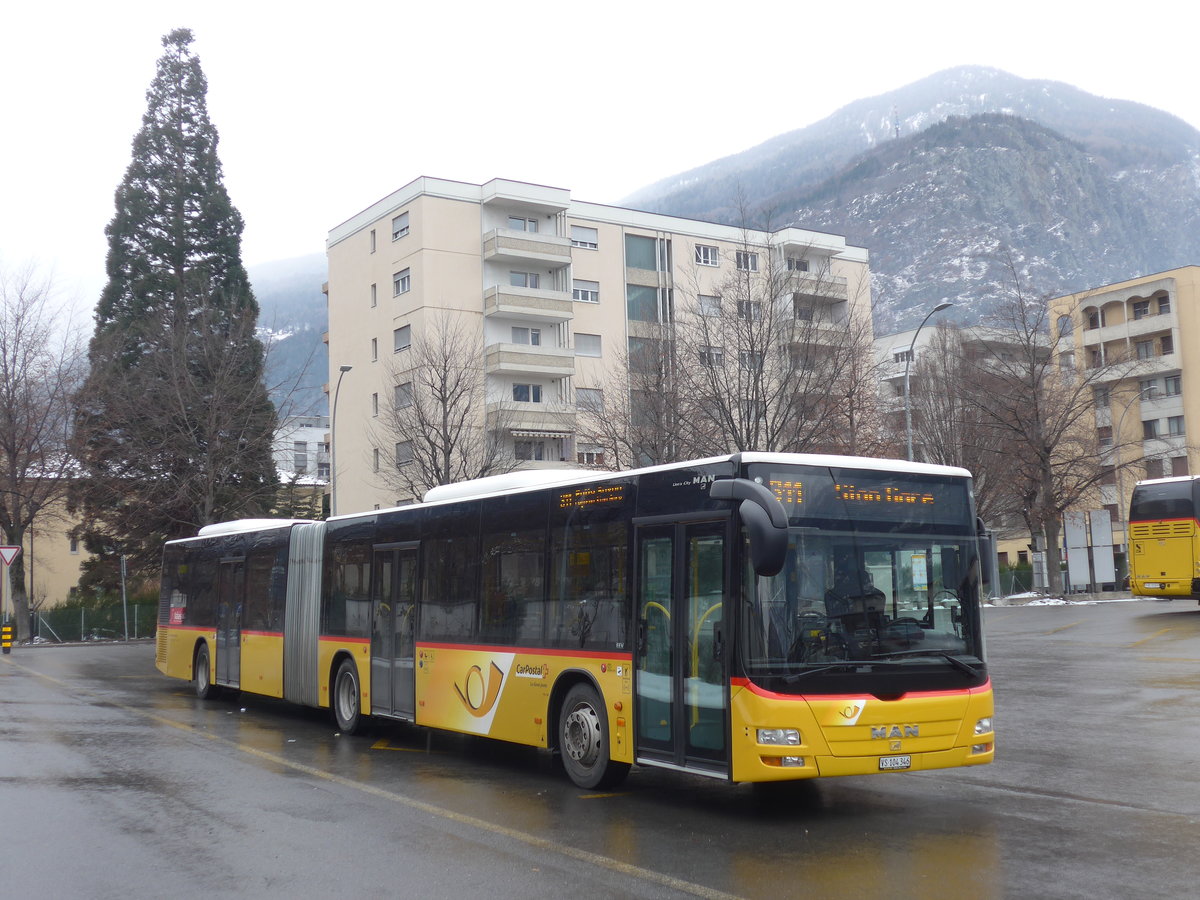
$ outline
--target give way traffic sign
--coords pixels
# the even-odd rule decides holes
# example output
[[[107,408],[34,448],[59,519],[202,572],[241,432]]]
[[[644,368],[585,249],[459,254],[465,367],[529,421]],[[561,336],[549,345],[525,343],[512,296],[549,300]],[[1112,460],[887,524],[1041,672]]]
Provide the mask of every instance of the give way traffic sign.
[[[0,546],[0,557],[6,567],[12,564],[21,551],[21,547],[17,546]]]

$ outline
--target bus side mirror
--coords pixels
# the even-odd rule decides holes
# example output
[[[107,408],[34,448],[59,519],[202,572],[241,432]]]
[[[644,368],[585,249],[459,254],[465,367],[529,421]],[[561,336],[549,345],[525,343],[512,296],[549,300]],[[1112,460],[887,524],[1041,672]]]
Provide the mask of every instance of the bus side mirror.
[[[778,574],[782,569],[786,558],[788,546],[787,515],[775,495],[762,485],[745,479],[735,478],[714,481],[710,488],[710,497],[721,500],[740,500],[739,513],[749,538],[751,559],[754,570],[760,576],[768,577]]]

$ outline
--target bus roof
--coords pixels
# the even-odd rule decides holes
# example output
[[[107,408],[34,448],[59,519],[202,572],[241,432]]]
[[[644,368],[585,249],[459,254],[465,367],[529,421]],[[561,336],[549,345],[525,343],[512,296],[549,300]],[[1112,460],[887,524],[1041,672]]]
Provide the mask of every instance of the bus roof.
[[[731,462],[737,464],[770,464],[867,469],[881,471],[961,477],[971,477],[971,473],[964,468],[900,460],[824,454],[808,454],[753,451],[627,470],[613,471],[570,468],[523,470],[433,487],[425,493],[421,504],[409,504],[392,509],[410,508],[415,505],[436,504],[469,498],[476,499],[543,487],[562,486],[621,478],[696,466]],[[375,510],[341,515],[330,520],[357,518],[363,515],[387,510]]]
[[[1187,475],[1185,476],[1176,476],[1153,479],[1144,479],[1136,482],[1135,487],[1143,485],[1153,485],[1174,483],[1193,482],[1200,476]]]

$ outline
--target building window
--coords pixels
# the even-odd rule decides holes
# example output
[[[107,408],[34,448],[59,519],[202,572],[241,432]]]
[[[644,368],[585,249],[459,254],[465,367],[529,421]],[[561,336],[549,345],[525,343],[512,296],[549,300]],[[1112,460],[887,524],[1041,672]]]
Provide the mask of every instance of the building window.
[[[371,338],[371,361],[378,361],[378,338]]]
[[[413,402],[413,388],[411,382],[406,382],[395,386],[393,402],[395,409],[402,409],[411,406]]]
[[[660,252],[658,246],[658,240],[654,238],[634,235],[626,235],[625,241],[626,259],[626,267],[652,271],[658,271]]]
[[[749,321],[757,321],[761,320],[762,314],[762,303],[759,301],[751,301],[743,300],[738,302],[738,318]]]
[[[1060,315],[1057,320],[1058,337],[1067,337],[1071,335],[1073,330],[1073,321],[1070,315]]]
[[[1135,342],[1136,357],[1143,360],[1153,357],[1153,342],[1149,340],[1144,340]]]
[[[540,275],[537,273],[510,271],[510,283],[512,286],[536,289],[540,287]]]
[[[78,554],[79,550],[79,545],[78,538],[70,535],[69,539],[69,552],[72,554]]]
[[[741,271],[754,272],[758,272],[758,255],[756,252],[744,251],[736,251],[736,268]]]
[[[1150,315],[1150,300],[1141,300],[1139,301],[1134,301],[1132,305],[1133,315],[1134,320],[1139,320]]]
[[[699,356],[701,365],[712,367],[717,367],[722,366],[724,362],[723,355],[723,348],[714,346],[702,345],[699,351]]]
[[[1160,458],[1148,458],[1144,460],[1146,479],[1155,479],[1163,477],[1163,460]]]
[[[406,211],[397,216],[392,219],[392,240],[394,241],[409,234],[409,213]]]
[[[377,284],[373,283],[370,286],[370,304],[371,308],[377,307]]]
[[[598,229],[590,227],[572,225],[570,228],[571,246],[587,249],[598,249]]]
[[[1160,338],[1161,355],[1169,355],[1173,354],[1173,335],[1165,335]]]
[[[395,443],[395,459],[397,468],[413,461],[413,447],[411,441],[404,441]]]
[[[742,369],[750,371],[761,371],[763,364],[763,356],[762,352],[743,351],[739,351],[739,363]]]
[[[1181,375],[1174,375],[1164,377],[1164,392],[1165,396],[1177,396],[1181,394]]]
[[[539,384],[514,384],[512,391],[513,400],[519,402],[527,402],[538,403],[542,402],[542,386]]]
[[[1115,476],[1115,469],[1111,466],[1106,466],[1101,468],[1100,475],[1100,484],[1105,485],[1115,485],[1116,481]]]
[[[509,216],[507,220],[509,228],[514,230],[534,233],[538,232],[538,220],[534,218],[530,218],[518,216]]]
[[[651,286],[629,284],[627,288],[627,315],[630,320],[635,321],[655,322],[659,321],[659,296],[658,289]]]
[[[1018,565],[1029,565],[1029,552],[1025,550],[1017,550],[1018,558]]]
[[[1169,314],[1171,310],[1171,304],[1169,295],[1164,295],[1158,298],[1158,314]]]
[[[1147,420],[1143,421],[1143,440],[1149,440],[1157,438],[1159,433],[1158,428],[1158,419],[1153,420]]]
[[[379,449],[374,449],[372,453],[372,469],[375,473],[380,471],[380,453]]]
[[[376,252],[376,233],[375,229],[371,229],[369,233],[369,251],[372,253]]]
[[[1150,379],[1144,379],[1139,382],[1139,394],[1143,400],[1152,400],[1157,399],[1158,393],[1158,384],[1157,379],[1152,378]]]
[[[895,351],[892,358],[894,363],[911,362],[914,358],[914,350],[909,349],[899,351]]]
[[[602,389],[592,388],[577,388],[575,393],[576,395],[576,405],[581,409],[591,413],[602,414],[604,411],[604,398]]]
[[[1110,523],[1114,523],[1118,521],[1118,508],[1116,504],[1105,504],[1104,509],[1108,514]]]
[[[716,267],[719,266],[719,252],[718,247],[707,245],[695,245],[695,262],[699,265]]]
[[[1168,427],[1168,434],[1174,436],[1184,435],[1186,433],[1185,426],[1185,417],[1181,415],[1168,417],[1167,421]]]
[[[1104,323],[1104,317],[1102,312],[1094,308],[1085,311],[1085,315],[1087,323],[1086,328],[1089,330],[1101,327]]]
[[[1093,387],[1093,394],[1094,406],[1097,408],[1108,408],[1110,401],[1110,395],[1109,388],[1105,387]]]
[[[599,303],[599,282],[593,281],[574,279],[572,283],[572,294],[573,300],[584,302]]]
[[[786,267],[788,271],[809,272],[809,264],[807,260],[800,257],[788,256],[786,259]]]
[[[605,457],[603,448],[596,445],[584,445],[577,451],[577,460],[578,464],[592,466],[603,466]]]
[[[602,353],[602,339],[600,334],[575,333],[575,339],[576,355],[587,357],[601,357]]]
[[[514,451],[516,459],[523,461],[540,461],[545,459],[545,443],[541,441],[519,440],[514,443]]]
[[[406,325],[394,330],[393,334],[394,340],[394,352],[398,352],[407,349],[411,346],[411,325]]]
[[[795,321],[806,322],[812,322],[814,319],[814,310],[812,306],[808,305],[804,305],[798,300],[793,298],[793,310]]]
[[[1190,475],[1188,460],[1187,456],[1171,458],[1171,473],[1172,477],[1180,477]]]
[[[537,328],[515,326],[511,328],[512,340],[514,344],[537,346],[541,346],[541,330]]]
[[[701,295],[698,295],[698,307],[700,316],[705,317],[720,317],[722,301],[719,295]]]
[[[1113,432],[1111,426],[1101,426],[1097,428],[1097,437],[1098,443],[1101,448],[1111,447],[1113,442]]]
[[[379,394],[376,392],[371,395],[371,402],[372,416],[376,418],[379,414]]]
[[[323,480],[328,481],[330,476],[330,464],[327,462],[318,462],[317,474],[318,478]]]
[[[410,269],[407,268],[393,274],[393,295],[397,296],[409,291],[411,287],[411,278]]]

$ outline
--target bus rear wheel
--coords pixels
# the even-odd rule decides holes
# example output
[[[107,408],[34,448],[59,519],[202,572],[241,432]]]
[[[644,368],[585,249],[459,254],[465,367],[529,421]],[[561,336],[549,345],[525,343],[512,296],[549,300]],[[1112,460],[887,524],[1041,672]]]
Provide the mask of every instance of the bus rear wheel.
[[[216,694],[216,689],[211,680],[210,656],[207,644],[201,643],[195,653],[193,668],[193,682],[196,696],[203,700],[212,698]]]
[[[564,768],[571,779],[577,786],[587,789],[612,787],[620,783],[628,773],[630,764],[611,761],[609,740],[605,712],[596,691],[588,684],[575,684],[568,692],[564,700],[559,721],[559,742]]]
[[[352,660],[344,659],[338,669],[334,681],[332,697],[332,706],[337,727],[342,733],[352,735],[358,731],[362,720],[360,700],[359,681],[356,666]]]

